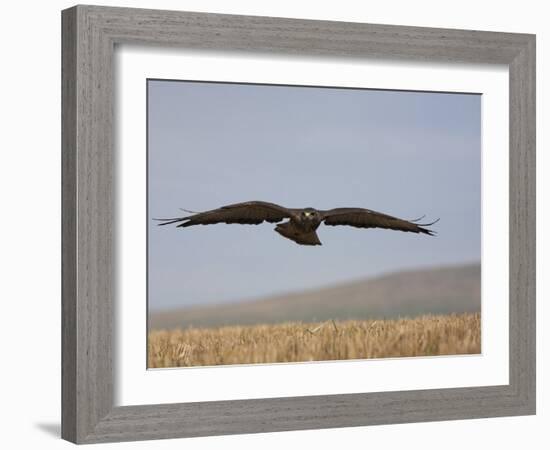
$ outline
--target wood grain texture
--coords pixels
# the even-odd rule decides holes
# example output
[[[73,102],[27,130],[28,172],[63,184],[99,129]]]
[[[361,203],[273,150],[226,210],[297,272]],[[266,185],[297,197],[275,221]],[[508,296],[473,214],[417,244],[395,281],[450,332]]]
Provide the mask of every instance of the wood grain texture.
[[[62,345],[63,360],[62,417],[62,436],[72,442],[85,443],[246,433],[529,414],[535,412],[535,39],[533,35],[381,25],[86,6],[77,6],[63,12],[62,103],[63,234]],[[117,43],[136,43],[213,50],[294,54],[298,57],[377,58],[509,65],[510,79],[510,384],[502,386],[213,402],[113,407],[113,335],[115,264],[113,252],[115,201],[113,166],[116,162],[113,133],[113,51]]]
[[[62,377],[62,436],[72,441],[76,440],[76,424],[75,420],[77,408],[76,395],[76,359],[77,355],[76,314],[76,301],[77,297],[76,284],[77,280],[76,275],[77,262],[76,253],[76,152],[76,57],[76,10],[72,9],[62,15],[62,34],[64,38],[62,44],[62,221]]]
[[[510,79],[510,152],[509,157],[510,179],[509,189],[510,201],[510,263],[509,267],[510,315],[510,384],[518,389],[518,398],[525,402],[525,407],[535,410],[536,353],[535,340],[536,333],[535,298],[536,254],[536,176],[535,165],[536,149],[535,140],[536,112],[535,77],[535,42],[533,38],[519,53],[509,65]]]

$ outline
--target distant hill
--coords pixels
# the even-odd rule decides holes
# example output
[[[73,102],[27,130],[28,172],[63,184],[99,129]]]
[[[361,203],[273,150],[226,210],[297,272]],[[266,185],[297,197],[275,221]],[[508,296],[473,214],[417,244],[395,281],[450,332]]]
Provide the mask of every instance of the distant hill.
[[[480,311],[481,264],[466,265],[400,272],[374,278],[352,282],[245,302],[184,308],[170,311],[152,312],[149,317],[149,329],[162,329],[194,327],[206,327],[226,325],[239,325],[293,321],[320,321],[332,319],[367,319],[405,317],[412,317],[424,314],[442,314]]]

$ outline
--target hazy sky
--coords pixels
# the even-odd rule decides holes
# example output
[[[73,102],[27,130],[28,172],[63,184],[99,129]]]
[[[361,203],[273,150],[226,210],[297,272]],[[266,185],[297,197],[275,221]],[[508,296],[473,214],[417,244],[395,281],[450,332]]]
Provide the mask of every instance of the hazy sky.
[[[148,82],[148,93],[149,307],[153,309],[233,301],[325,285],[407,268],[480,261],[481,99],[480,95],[207,83],[153,80]],[[426,214],[426,220],[440,218],[437,238],[395,231],[320,226],[318,233],[323,246],[300,246],[273,231],[275,224],[198,226],[183,229],[172,226],[157,227],[152,217],[178,217],[186,214],[177,208],[200,211],[249,200],[264,200],[290,207],[312,206],[321,209],[347,206],[363,207],[409,219]]]

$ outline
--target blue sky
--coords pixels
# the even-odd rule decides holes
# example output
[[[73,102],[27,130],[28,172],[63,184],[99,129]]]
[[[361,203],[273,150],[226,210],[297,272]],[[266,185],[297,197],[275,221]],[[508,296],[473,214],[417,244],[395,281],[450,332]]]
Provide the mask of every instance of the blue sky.
[[[152,80],[148,81],[148,251],[149,308],[156,309],[227,302],[316,287],[403,269],[479,261],[481,248],[481,95],[211,83]],[[152,218],[184,216],[180,208],[200,211],[249,200],[264,200],[290,207],[312,206],[321,209],[347,206],[363,207],[408,219],[426,215],[426,219],[440,218],[436,237],[386,230],[363,230],[350,227],[319,227],[318,234],[324,246],[302,247],[274,233],[274,224],[250,225],[212,225],[178,229],[173,226],[157,227]]]

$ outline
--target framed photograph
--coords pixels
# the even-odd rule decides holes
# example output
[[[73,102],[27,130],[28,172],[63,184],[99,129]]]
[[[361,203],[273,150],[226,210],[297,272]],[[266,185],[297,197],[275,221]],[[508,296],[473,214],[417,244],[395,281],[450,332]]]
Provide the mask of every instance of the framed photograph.
[[[91,443],[535,414],[535,39],[534,35],[76,5],[62,12],[63,160],[62,437],[76,443]]]

